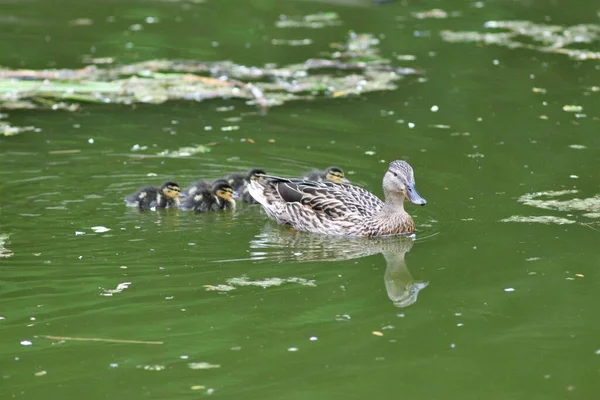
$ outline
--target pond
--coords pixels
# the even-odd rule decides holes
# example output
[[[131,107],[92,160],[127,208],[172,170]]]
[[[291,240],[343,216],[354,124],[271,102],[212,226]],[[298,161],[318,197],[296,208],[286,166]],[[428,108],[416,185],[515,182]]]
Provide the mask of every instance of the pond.
[[[508,2],[319,0],[222,2],[216,1],[32,1],[3,4],[3,67],[13,69],[84,68],[90,59],[115,65],[155,59],[228,60],[247,66],[289,65],[336,51],[330,44],[346,42],[350,33],[374,35],[381,55],[396,65],[421,71],[380,90],[357,95],[325,95],[286,102],[265,112],[241,99],[178,100],[152,104],[82,104],[79,110],[2,110],[11,126],[33,126],[35,130],[0,138],[0,394],[2,398],[43,399],[182,399],[203,397],[257,399],[355,399],[402,396],[420,399],[591,399],[600,391],[599,291],[600,189],[599,184],[600,64],[598,60],[598,7],[591,2]],[[275,175],[296,177],[311,169],[339,165],[353,183],[382,196],[381,180],[390,160],[405,159],[414,167],[417,190],[428,202],[425,207],[405,206],[418,226],[415,238],[354,240],[297,233],[268,220],[259,206],[240,203],[234,212],[198,214],[175,209],[143,212],[125,207],[123,198],[141,186],[172,179],[184,186],[198,178],[212,179],[258,166]],[[207,144],[199,154],[171,157],[163,152]],[[302,16],[331,15],[321,26]],[[498,21],[530,21],[522,26]]]

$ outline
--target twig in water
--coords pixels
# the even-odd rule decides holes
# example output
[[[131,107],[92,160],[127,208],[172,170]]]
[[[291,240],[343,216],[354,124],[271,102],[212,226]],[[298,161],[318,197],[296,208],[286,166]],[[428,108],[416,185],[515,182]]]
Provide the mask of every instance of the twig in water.
[[[600,230],[593,227],[588,223],[581,223],[582,225],[587,227],[595,231],[600,232]]]
[[[164,344],[164,341],[152,341],[130,340],[115,339],[93,338],[71,337],[54,336],[46,335],[40,335],[39,337],[53,340],[78,341],[106,342],[113,343],[117,343],[140,344]]]

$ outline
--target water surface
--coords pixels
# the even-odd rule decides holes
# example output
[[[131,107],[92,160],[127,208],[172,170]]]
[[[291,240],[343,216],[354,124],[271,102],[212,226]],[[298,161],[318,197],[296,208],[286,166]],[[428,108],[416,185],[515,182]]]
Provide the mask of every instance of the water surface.
[[[81,398],[182,399],[210,395],[221,398],[268,399],[349,399],[405,397],[428,399],[591,399],[599,393],[598,251],[599,229],[596,202],[586,210],[563,207],[544,209],[517,201],[534,191],[575,190],[556,199],[591,198],[598,194],[599,102],[597,60],[577,61],[560,54],[442,41],[440,30],[481,31],[488,20],[522,20],[563,25],[599,23],[591,3],[488,1],[474,4],[431,1],[378,5],[367,2],[269,1],[231,2],[102,1],[90,4],[64,0],[5,4],[3,65],[13,68],[81,67],[84,54],[130,62],[154,58],[229,59],[249,65],[298,62],[328,49],[329,42],[344,41],[349,30],[379,34],[385,55],[414,55],[415,60],[397,63],[424,69],[424,79],[405,79],[397,90],[358,97],[288,103],[263,115],[242,102],[224,100],[151,106],[86,106],[78,113],[23,111],[10,113],[11,124],[39,126],[41,131],[0,139],[0,234],[9,235],[4,247],[14,254],[0,260],[0,392],[2,398],[47,399]],[[143,184],[175,179],[183,185],[199,177],[211,178],[257,166],[277,175],[296,176],[314,167],[341,166],[352,181],[382,196],[381,178],[389,160],[406,159],[414,166],[418,191],[429,201],[426,207],[406,206],[419,227],[414,243],[396,239],[368,245],[293,233],[268,221],[259,208],[242,205],[233,213],[197,215],[175,210],[142,213],[126,208],[121,199]],[[318,29],[274,27],[280,15],[301,16],[321,11],[338,12],[342,25]],[[186,158],[139,157],[169,149],[219,141],[211,152]],[[571,220],[570,224],[501,222],[508,217],[554,216]],[[446,19],[417,19],[410,14],[437,8],[461,13]],[[43,336],[151,341],[163,344],[121,343],[48,339]],[[272,40],[312,39],[309,46],[272,45]],[[584,117],[563,111],[564,105],[582,105]],[[93,25],[68,24],[77,18],[90,18]],[[149,149],[133,152],[136,143]]]

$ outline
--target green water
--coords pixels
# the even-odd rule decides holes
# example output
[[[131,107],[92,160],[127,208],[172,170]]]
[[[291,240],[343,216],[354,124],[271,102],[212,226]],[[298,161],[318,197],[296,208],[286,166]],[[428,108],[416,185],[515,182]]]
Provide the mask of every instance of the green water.
[[[518,202],[520,196],[539,191],[578,190],[555,199],[589,199],[598,194],[600,93],[588,90],[600,82],[598,61],[574,61],[560,54],[442,42],[439,30],[480,30],[487,20],[525,20],[566,25],[599,22],[594,2],[492,1],[479,3],[429,1],[373,5],[369,2],[267,1],[228,2],[94,1],[4,2],[2,64],[11,68],[82,67],[83,54],[129,62],[154,58],[229,59],[249,65],[298,62],[328,49],[329,42],[342,41],[349,30],[381,34],[384,55],[413,54],[417,60],[401,62],[425,70],[425,80],[406,79],[397,90],[358,97],[290,103],[261,115],[242,102],[216,101],[135,106],[85,106],[81,112],[9,112],[12,125],[36,125],[41,131],[0,139],[0,234],[9,235],[0,268],[0,399],[183,399],[210,396],[227,399],[346,399],[383,398],[440,399],[593,399],[600,391],[599,253],[600,225],[588,212],[599,212],[596,202],[588,209],[543,209]],[[380,184],[387,161],[404,158],[414,166],[418,192],[429,201],[426,207],[406,206],[417,222],[416,241],[355,242],[295,234],[268,221],[259,208],[241,205],[234,213],[196,215],[175,210],[141,213],[125,208],[122,198],[143,184],[175,179],[183,185],[198,177],[211,178],[257,166],[277,175],[296,176],[313,167],[342,166],[352,181],[382,196]],[[321,29],[280,29],[273,26],[280,14],[301,15],[335,10],[343,24]],[[141,157],[161,150],[219,141],[210,153],[185,158]],[[572,224],[501,222],[512,216],[550,216],[567,218]],[[462,13],[449,19],[415,19],[409,13],[436,8]],[[163,342],[159,344],[99,342],[49,339],[44,336]],[[272,39],[312,39],[311,46],[272,46]],[[405,304],[408,289],[418,282],[429,284]],[[582,105],[584,117],[563,111],[563,105]],[[92,26],[69,25],[75,18],[91,18]],[[131,151],[135,144],[149,147],[144,152]],[[141,32],[128,29],[142,23]]]

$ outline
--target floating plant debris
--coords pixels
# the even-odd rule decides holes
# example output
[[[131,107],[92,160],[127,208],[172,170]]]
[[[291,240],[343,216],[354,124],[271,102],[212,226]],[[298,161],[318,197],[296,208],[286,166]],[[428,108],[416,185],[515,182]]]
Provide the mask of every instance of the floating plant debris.
[[[138,344],[164,344],[164,341],[147,341],[141,340],[119,339],[97,338],[71,337],[57,336],[45,335],[41,335],[37,337],[53,340],[64,341],[77,341],[100,342],[115,343]]]
[[[93,226],[95,227],[91,227],[92,231],[96,233],[104,233],[109,231],[112,229],[102,226]]]
[[[321,28],[341,25],[341,22],[337,13],[333,12],[324,12],[303,16],[293,16],[293,17],[282,15],[275,25],[279,28],[310,28],[317,29]]]
[[[574,105],[564,105],[563,107],[563,111],[570,112],[580,112],[584,109],[583,108],[582,106]]]
[[[34,126],[22,126],[20,127],[11,125],[1,119],[8,117],[7,114],[0,114],[0,136],[4,135],[5,136],[10,136],[25,132],[31,131],[35,132],[39,132],[42,130]],[[18,109],[20,103],[17,102],[15,105]],[[26,108],[25,104],[21,104]],[[0,105],[2,104],[0,99]]]
[[[501,220],[501,222],[520,222],[531,223],[554,224],[562,225],[565,224],[573,224],[577,222],[575,221],[564,218],[552,216],[512,216]]]
[[[580,211],[585,211],[584,216],[590,218],[600,218],[600,195],[582,199],[576,198],[564,200],[559,200],[554,198],[561,196],[578,193],[578,190],[562,190],[560,191],[545,191],[526,194],[519,197],[518,201],[523,204],[547,210],[552,210],[565,212]],[[512,216],[501,220],[501,222],[521,222],[532,223],[555,224],[563,225],[564,224],[573,224],[578,221],[561,217],[551,216]]]
[[[171,157],[175,158],[184,157],[188,157],[198,153],[205,153],[210,152],[211,148],[204,145],[197,145],[195,146],[189,146],[183,147],[177,150],[172,151],[166,150],[157,153],[158,156]]]
[[[0,258],[8,258],[12,256],[14,254],[13,251],[5,247],[5,243],[8,241],[9,235],[5,234],[0,234]]]
[[[380,55],[379,40],[374,35],[351,33],[345,43],[332,43],[333,52],[323,58],[311,58],[301,63],[281,66],[270,64],[261,67],[240,65],[229,61],[206,62],[191,60],[150,60],[126,65],[89,65],[80,69],[19,70],[0,68],[0,109],[41,109],[75,111],[85,104],[111,104],[132,105],[137,103],[160,104],[169,101],[200,101],[212,99],[240,99],[263,110],[295,100],[312,100],[320,97],[329,98],[361,94],[374,91],[395,90],[397,82],[406,75],[416,75],[421,73],[414,68],[402,68],[392,65],[392,60]],[[10,135],[29,130],[36,130],[35,127],[16,127],[0,122],[0,135]],[[303,17],[309,22],[338,21],[332,15],[326,14],[319,17]]]
[[[453,12],[447,12],[443,10],[439,9],[431,9],[431,10],[419,12],[414,12],[410,14],[415,18],[420,19],[445,19],[449,17],[456,17],[461,15],[461,13],[457,11]]]
[[[519,197],[518,201],[524,204],[542,209],[562,211],[577,211],[600,212],[600,195],[582,199],[576,198],[567,200],[547,199],[543,199],[543,197],[548,197],[552,198],[562,196],[568,194],[574,194],[579,192],[576,190],[563,190],[559,191],[545,191],[526,194]]]
[[[513,49],[520,48],[542,52],[564,54],[571,58],[579,60],[600,60],[600,52],[589,49],[581,49],[582,45],[590,44],[592,48],[597,49],[597,43],[600,38],[600,24],[583,24],[568,26],[538,24],[528,21],[489,21],[484,24],[485,29],[502,29],[502,32],[488,32],[484,33],[469,31],[452,31],[446,30],[441,32],[442,39],[448,42],[457,43],[478,43],[501,46]],[[581,48],[568,48],[569,46],[575,44]]]
[[[103,289],[103,292],[100,294],[103,296],[111,296],[114,294],[120,293],[124,291],[126,289],[128,289],[131,284],[131,282],[121,282],[123,283],[119,283],[115,289]]]
[[[270,42],[274,45],[278,45],[297,46],[306,46],[312,44],[312,40],[307,38],[305,39],[286,40],[282,39],[274,39]]]
[[[155,364],[157,365],[139,365],[136,367],[149,371],[160,371],[165,370],[166,367],[167,366]]]
[[[191,369],[195,370],[204,369],[211,369],[218,368],[222,367],[218,364],[213,364],[206,362],[191,362],[193,363],[188,363],[188,367]]]
[[[286,283],[292,283],[304,286],[315,287],[316,285],[315,281],[297,277],[283,278],[268,278],[256,280],[251,280],[246,276],[231,278],[226,280],[227,284],[213,285],[203,285],[207,291],[215,291],[224,292],[234,290],[238,287],[243,286],[256,286],[264,288],[275,287],[280,286]]]
[[[231,291],[236,289],[234,286],[222,284],[216,285],[211,285],[207,284],[202,286],[208,291],[215,291],[224,292]]]

